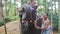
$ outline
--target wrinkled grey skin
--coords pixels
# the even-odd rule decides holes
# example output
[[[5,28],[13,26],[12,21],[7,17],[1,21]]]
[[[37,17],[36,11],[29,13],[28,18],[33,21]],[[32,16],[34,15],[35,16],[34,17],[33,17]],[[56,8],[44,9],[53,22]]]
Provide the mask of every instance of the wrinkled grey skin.
[[[21,20],[20,22],[21,22],[21,34],[33,34],[31,33],[32,30],[31,29],[32,29],[33,22],[31,22],[30,24],[28,24],[28,27],[26,26],[25,21],[28,21],[28,22],[33,21],[34,16],[33,16],[33,11],[35,11],[35,9],[31,5],[26,5],[26,4],[22,5],[20,8],[18,8],[20,19]],[[20,10],[19,9],[20,9]],[[32,24],[31,23],[32,23]],[[29,26],[30,25],[30,26]],[[30,28],[31,28],[31,29]],[[30,31],[31,30],[31,31]]]

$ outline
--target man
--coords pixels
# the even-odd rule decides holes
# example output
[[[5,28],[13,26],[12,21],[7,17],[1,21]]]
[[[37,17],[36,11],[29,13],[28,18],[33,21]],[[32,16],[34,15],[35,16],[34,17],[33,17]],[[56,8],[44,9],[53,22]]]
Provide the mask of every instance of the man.
[[[51,23],[50,25],[50,20],[48,18],[48,13],[44,13],[43,20],[42,27],[40,29],[42,30],[42,34],[46,33],[44,34],[50,34],[50,33],[52,30]],[[45,32],[44,33],[44,31],[45,31]]]
[[[42,22],[42,26],[40,27],[38,27],[35,23],[35,27],[38,29],[42,30],[41,33],[42,34],[50,34],[51,30],[52,32],[50,22],[48,18],[48,14],[46,13],[45,12],[43,18]]]

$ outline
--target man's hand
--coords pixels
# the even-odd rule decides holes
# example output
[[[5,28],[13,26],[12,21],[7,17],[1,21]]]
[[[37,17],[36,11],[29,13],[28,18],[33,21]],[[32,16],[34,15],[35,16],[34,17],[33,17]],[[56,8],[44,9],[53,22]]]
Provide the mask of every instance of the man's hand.
[[[38,26],[34,27],[37,29],[42,29]]]

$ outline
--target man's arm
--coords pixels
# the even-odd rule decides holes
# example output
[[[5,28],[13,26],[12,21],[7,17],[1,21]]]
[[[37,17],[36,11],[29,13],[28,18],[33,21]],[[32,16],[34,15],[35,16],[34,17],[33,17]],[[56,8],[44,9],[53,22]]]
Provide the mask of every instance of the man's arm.
[[[37,21],[40,19],[38,18],[34,21],[34,25],[36,29],[40,29],[39,25],[38,27],[37,25]]]

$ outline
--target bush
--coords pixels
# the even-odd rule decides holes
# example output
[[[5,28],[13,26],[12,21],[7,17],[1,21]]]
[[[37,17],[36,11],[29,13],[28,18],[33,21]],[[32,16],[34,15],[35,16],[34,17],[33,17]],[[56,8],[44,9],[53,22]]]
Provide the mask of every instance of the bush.
[[[58,30],[58,27],[59,17],[57,13],[53,14],[53,28],[54,30]]]
[[[52,13],[52,23],[53,30],[54,30],[58,31],[58,27],[59,19],[58,13]],[[51,13],[49,12],[48,11],[48,16],[51,21]]]
[[[11,21],[8,16],[7,18],[6,16],[5,21],[6,23],[10,21]]]
[[[4,25],[4,22],[0,20],[0,26]]]

